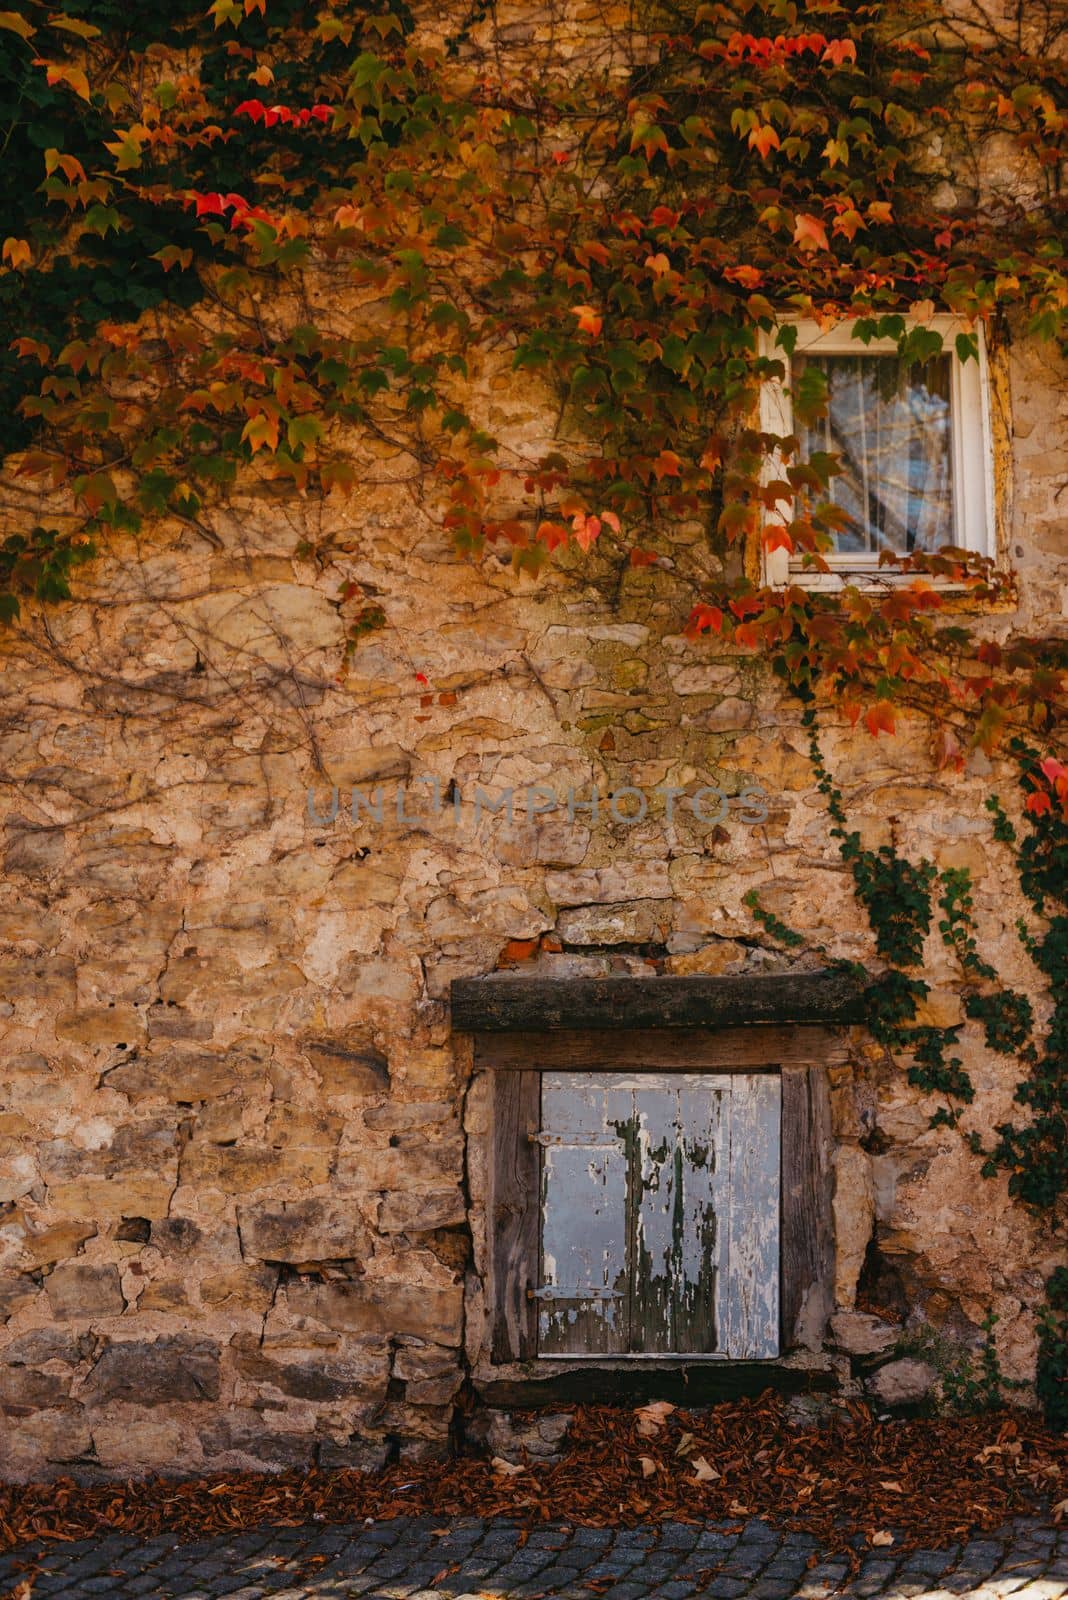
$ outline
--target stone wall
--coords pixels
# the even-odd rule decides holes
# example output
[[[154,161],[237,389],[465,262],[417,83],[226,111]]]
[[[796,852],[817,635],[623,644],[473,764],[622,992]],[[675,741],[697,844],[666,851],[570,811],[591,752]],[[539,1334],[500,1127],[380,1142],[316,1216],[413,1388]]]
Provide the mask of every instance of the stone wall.
[[[781,963],[742,904],[747,890],[841,956],[865,954],[863,926],[828,830],[797,718],[754,664],[682,638],[695,580],[719,568],[702,532],[680,530],[670,562],[620,572],[595,553],[531,581],[492,551],[477,565],[460,563],[410,495],[405,452],[382,442],[366,448],[353,501],[295,508],[264,489],[238,494],[213,525],[217,547],[174,525],[99,562],[80,586],[89,604],[28,613],[0,642],[0,1056],[0,1475],[14,1478],[371,1462],[447,1449],[461,1387],[482,1343],[484,1092],[472,1089],[468,1043],[449,1034],[449,981],[517,962],[540,974],[765,973]],[[950,1133],[928,1129],[931,1106],[859,1032],[848,1061],[831,1069],[837,1152],[837,1303],[846,1312],[863,1296],[949,1341],[973,1342],[991,1310],[1007,1375],[1032,1375],[1035,1307],[1054,1259],[1040,1234]],[[888,839],[973,872],[984,950],[1007,980],[1034,993],[1038,982],[1016,938],[1017,882],[991,843],[983,799],[994,788],[1015,804],[1008,770],[973,755],[963,773],[932,772],[927,729],[910,725],[878,743],[832,726],[827,750],[867,843]],[[995,637],[1050,624],[1068,606],[1068,551],[1059,499],[1068,457],[1064,371],[1022,342],[1008,356],[1003,542],[1021,577],[1021,613],[987,619]],[[481,373],[487,423],[518,455],[540,448],[551,425],[539,400],[489,368]],[[967,1035],[967,1064],[978,1090],[973,1122],[985,1133],[1010,1113],[1015,1069]],[[348,577],[371,586],[389,621],[342,671],[338,586]],[[696,815],[684,797],[716,785],[732,796],[759,785],[770,797],[766,822]],[[554,811],[510,819],[476,801],[536,784],[562,798]],[[617,820],[604,801],[619,788],[680,790],[670,821],[661,795],[640,823]],[[959,1001],[936,936],[930,948],[932,1018],[956,1019]],[[383,795],[382,816],[347,814],[352,788]],[[302,537],[328,553],[320,565],[293,556]],[[566,792],[601,809],[566,815]]]

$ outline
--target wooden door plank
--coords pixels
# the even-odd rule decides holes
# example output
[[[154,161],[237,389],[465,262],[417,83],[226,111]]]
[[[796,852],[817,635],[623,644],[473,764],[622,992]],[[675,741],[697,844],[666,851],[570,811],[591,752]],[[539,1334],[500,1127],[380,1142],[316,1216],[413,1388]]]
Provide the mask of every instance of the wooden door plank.
[[[832,1136],[830,1097],[826,1073],[818,1067],[784,1066],[782,1078],[782,1241],[781,1255],[783,1340],[786,1348],[799,1345],[818,1350],[833,1306],[834,1257]]]
[[[778,1076],[749,1075],[732,1077],[730,1107],[730,1188],[727,1287],[724,1298],[725,1346],[731,1359],[770,1359],[780,1354],[779,1276],[780,1272],[780,1146],[781,1084]]]
[[[717,1335],[716,1303],[721,1252],[725,1236],[727,1156],[726,1134],[729,1079],[671,1073],[657,1078],[638,1078],[634,1092],[638,1139],[634,1157],[632,1187],[636,1199],[631,1266],[633,1279],[631,1349],[651,1354],[715,1352]]]
[[[533,1139],[540,1122],[540,1073],[530,1071],[497,1075],[494,1079],[493,1110],[493,1162],[491,1188],[492,1245],[491,1253],[492,1359],[495,1363],[516,1362],[534,1358],[537,1346],[537,1306],[527,1295],[538,1269],[540,1177],[540,1151]]]
[[[609,1354],[626,1351],[628,1318],[626,1210],[627,1202],[627,1153],[625,1139],[615,1130],[627,1123],[631,1113],[631,1094],[615,1087],[615,1079],[583,1073],[546,1073],[542,1080],[542,1160],[541,1287],[558,1293],[539,1302],[538,1355]]]

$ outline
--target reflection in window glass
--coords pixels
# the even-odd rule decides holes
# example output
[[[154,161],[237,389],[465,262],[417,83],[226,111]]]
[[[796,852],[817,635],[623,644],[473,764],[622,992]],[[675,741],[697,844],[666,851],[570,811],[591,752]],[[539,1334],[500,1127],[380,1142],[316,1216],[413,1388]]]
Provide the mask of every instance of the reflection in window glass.
[[[835,534],[835,553],[843,555],[930,552],[955,543],[950,360],[947,354],[923,363],[906,365],[896,355],[797,356],[793,363],[796,382],[807,365],[823,371],[829,391],[828,415],[807,427],[797,426],[804,459],[815,450],[833,452],[839,457],[842,472],[831,481],[830,499],[848,518],[848,526]]]

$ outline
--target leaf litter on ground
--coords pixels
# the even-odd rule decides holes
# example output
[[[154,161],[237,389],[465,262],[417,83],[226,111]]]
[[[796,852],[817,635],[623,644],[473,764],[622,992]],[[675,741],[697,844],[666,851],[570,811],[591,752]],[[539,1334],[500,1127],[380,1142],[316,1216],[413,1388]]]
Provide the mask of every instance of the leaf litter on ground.
[[[247,1473],[81,1485],[64,1478],[49,1484],[0,1486],[0,1550],[38,1540],[88,1539],[114,1530],[143,1537],[171,1533],[189,1540],[266,1525],[279,1527],[386,1520],[405,1515],[508,1518],[523,1530],[549,1521],[597,1527],[675,1521],[706,1524],[756,1517],[813,1537],[826,1553],[856,1553],[892,1541],[896,1550],[954,1542],[976,1530],[990,1531],[1014,1515],[1064,1511],[1068,1437],[1050,1434],[1033,1415],[1017,1412],[968,1417],[880,1421],[858,1402],[840,1402],[820,1424],[798,1426],[783,1398],[770,1393],[691,1412],[659,1403],[634,1409],[604,1406],[576,1407],[567,1443],[557,1460],[491,1460],[466,1454],[443,1462],[403,1462],[372,1473],[315,1469],[268,1475]]]

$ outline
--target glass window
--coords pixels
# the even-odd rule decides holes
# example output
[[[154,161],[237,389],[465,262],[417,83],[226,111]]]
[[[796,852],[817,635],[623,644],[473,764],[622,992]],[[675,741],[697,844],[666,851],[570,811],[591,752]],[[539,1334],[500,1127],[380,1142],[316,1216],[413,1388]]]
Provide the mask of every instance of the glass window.
[[[848,520],[844,528],[835,532],[834,553],[841,557],[877,557],[880,552],[930,552],[959,543],[956,534],[951,363],[948,353],[919,364],[906,364],[895,354],[796,354],[791,368],[794,387],[802,383],[806,369],[816,368],[823,374],[828,390],[827,415],[809,426],[797,425],[803,460],[816,450],[837,454],[842,471],[830,481],[830,498]]]

